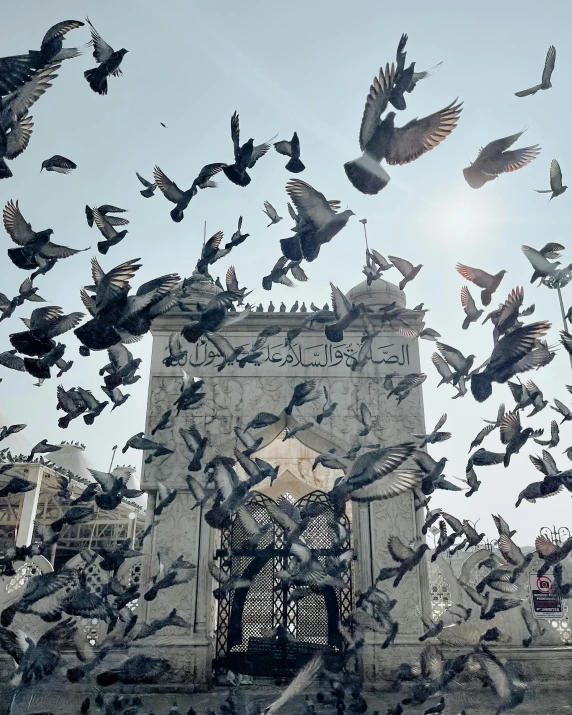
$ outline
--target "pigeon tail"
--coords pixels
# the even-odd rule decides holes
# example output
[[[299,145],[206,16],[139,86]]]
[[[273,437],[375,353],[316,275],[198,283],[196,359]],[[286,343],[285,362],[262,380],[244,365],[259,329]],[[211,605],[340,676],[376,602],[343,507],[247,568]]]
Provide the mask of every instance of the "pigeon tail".
[[[118,675],[112,671],[108,671],[102,673],[97,676],[97,684],[101,686],[106,686],[114,684],[118,681]]]
[[[306,167],[299,158],[291,158],[287,164],[285,168],[292,173],[299,173],[303,171]]]
[[[10,259],[17,267],[23,270],[32,270],[38,267],[34,254],[22,247],[18,248],[10,248],[7,252]]]
[[[107,241],[101,241],[97,243],[97,248],[100,254],[105,255],[106,255],[109,249],[111,244]]]
[[[492,395],[492,382],[487,375],[483,373],[480,374],[476,373],[471,378],[471,390],[474,397],[478,402],[484,402]]]
[[[359,158],[344,164],[344,169],[348,178],[353,186],[362,193],[369,195],[376,195],[390,182],[390,175],[381,167],[379,163],[366,154]]]
[[[85,71],[84,75],[92,90],[102,96],[107,94],[108,89],[107,78],[107,74],[104,67],[99,67]]]
[[[184,212],[179,206],[175,206],[170,212],[171,217],[174,222],[178,223],[182,221],[184,217]]]
[[[92,319],[73,331],[76,336],[84,346],[91,350],[102,350],[107,349],[121,342],[121,337],[114,328],[114,327],[101,320]]]
[[[75,667],[77,668],[72,668],[67,670],[67,677],[69,681],[73,683],[78,682],[84,678],[86,674],[84,670],[79,667]]]
[[[325,325],[325,335],[327,339],[331,342],[337,343],[342,341],[344,337],[344,331],[336,324],[332,325]]]
[[[49,379],[51,376],[50,368],[46,365],[40,360],[33,358],[29,358],[27,356],[24,360],[24,365],[26,372],[32,376],[40,380]]]
[[[285,257],[292,261],[301,261],[304,257],[300,241],[298,234],[282,240],[280,242],[282,252]]]
[[[515,93],[515,96],[519,97],[530,96],[534,95],[539,90],[543,87],[540,84],[525,90],[520,91]]]
[[[185,325],[181,332],[182,336],[190,343],[196,343],[203,334],[205,330],[198,324]]]
[[[10,606],[3,610],[0,616],[0,624],[4,627],[8,627],[12,622],[17,612],[17,604],[15,604]]]
[[[465,179],[471,188],[478,189],[485,185],[489,181],[496,179],[497,177],[483,172],[477,167],[473,165],[462,170],[465,178]]]
[[[42,357],[49,353],[53,347],[53,341],[47,338],[37,338],[29,331],[24,331],[10,335],[10,341],[12,345],[18,352],[29,356]]]
[[[251,178],[246,171],[242,172],[242,173],[237,170],[236,165],[231,165],[223,167],[223,172],[231,182],[235,184],[240,186],[245,187],[251,182]]]
[[[481,291],[481,298],[483,305],[483,306],[487,306],[490,304],[492,297],[492,293],[487,289],[485,289]]]
[[[13,175],[10,169],[6,163],[3,158],[0,158],[0,179],[4,179],[12,177]]]

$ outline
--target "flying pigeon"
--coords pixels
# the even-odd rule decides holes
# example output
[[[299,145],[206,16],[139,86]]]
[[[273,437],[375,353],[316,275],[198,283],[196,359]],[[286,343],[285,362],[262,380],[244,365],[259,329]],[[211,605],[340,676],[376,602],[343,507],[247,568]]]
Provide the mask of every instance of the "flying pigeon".
[[[482,289],[481,294],[481,299],[484,306],[490,305],[492,295],[497,289],[507,270],[502,270],[498,273],[494,275],[489,274],[484,271],[461,264],[458,264],[456,269],[465,279],[470,281]]]
[[[555,65],[556,52],[555,47],[551,45],[548,50],[546,57],[542,76],[541,83],[530,88],[515,93],[515,96],[522,97],[536,94],[537,91],[542,90],[546,90],[552,87],[551,78]]]
[[[84,75],[90,86],[93,91],[101,95],[106,95],[108,90],[107,78],[111,75],[118,78],[122,73],[120,66],[125,55],[129,51],[124,48],[118,51],[114,51],[112,47],[106,43],[93,26],[87,17],[86,20],[90,27],[94,51],[93,49],[93,55],[99,66],[93,69],[85,71]]]
[[[155,190],[158,186],[154,183],[150,182],[139,174],[137,171],[136,175],[139,180],[146,188],[140,191],[141,195],[146,198],[151,198],[154,194]]]
[[[552,193],[549,202],[555,197],[564,193],[568,187],[562,183],[562,174],[560,166],[557,160],[555,159],[551,161],[550,170],[550,190],[534,190],[538,193]]]
[[[77,168],[77,165],[72,161],[60,155],[55,155],[48,159],[42,162],[41,172],[44,168],[46,170],[65,174],[69,174],[73,170]]]
[[[269,223],[267,227],[277,223],[283,219],[279,216],[273,206],[267,201],[264,201],[264,207],[263,212],[267,215],[270,220],[270,225]]]
[[[305,168],[305,166],[300,159],[300,144],[298,136],[295,131],[292,138],[289,142],[284,140],[275,143],[274,147],[277,152],[283,155],[291,157],[285,168],[292,173],[301,173]]]
[[[389,112],[382,121],[381,116],[387,107],[396,82],[395,67],[392,63],[391,69],[388,64],[384,71],[382,67],[374,80],[367,97],[360,130],[360,148],[363,153],[361,157],[344,164],[345,172],[353,186],[362,193],[372,195],[379,193],[389,183],[390,177],[379,164],[384,158],[389,165],[401,165],[410,163],[437,146],[451,133],[456,126],[460,115],[462,104],[455,104],[456,100],[445,108],[421,119],[413,119],[401,128],[394,126],[395,112]]]
[[[539,144],[510,151],[507,150],[519,139],[523,131],[516,134],[493,141],[480,150],[476,160],[468,167],[462,170],[468,185],[475,189],[481,188],[486,183],[495,179],[501,174],[511,172],[525,167],[540,154]]]

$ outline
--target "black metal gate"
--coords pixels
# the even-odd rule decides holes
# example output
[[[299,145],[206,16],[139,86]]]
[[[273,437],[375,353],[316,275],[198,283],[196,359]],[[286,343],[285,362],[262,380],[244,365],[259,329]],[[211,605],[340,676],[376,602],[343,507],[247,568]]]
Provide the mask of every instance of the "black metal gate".
[[[245,506],[259,524],[267,529],[257,545],[253,546],[239,518],[235,516],[230,526],[221,532],[221,546],[216,555],[224,578],[230,578],[229,587],[216,589],[215,595],[218,599],[215,668],[253,675],[287,676],[292,674],[308,660],[317,649],[340,650],[342,644],[339,623],[346,625],[352,608],[352,568],[347,568],[340,575],[344,588],[322,587],[308,592],[301,597],[295,587],[277,576],[278,572],[293,567],[297,561],[290,554],[284,529],[271,518],[267,507],[272,501],[268,496],[252,491]],[[300,536],[322,562],[350,548],[349,519],[344,515],[334,523],[334,513],[328,496],[324,492],[314,491],[297,501],[296,505],[301,512],[309,505],[320,504],[319,514],[311,519]],[[337,538],[331,526],[335,523],[341,525],[346,532],[342,541]],[[282,625],[282,633],[277,636],[272,633]],[[240,579],[250,581],[249,585],[241,585]]]

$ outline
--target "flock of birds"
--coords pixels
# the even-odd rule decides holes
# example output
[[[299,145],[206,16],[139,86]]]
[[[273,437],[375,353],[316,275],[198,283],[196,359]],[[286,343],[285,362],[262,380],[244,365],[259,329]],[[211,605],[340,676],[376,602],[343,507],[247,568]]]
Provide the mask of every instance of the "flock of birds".
[[[275,321],[262,330],[250,346],[234,346],[221,332],[264,307],[243,303],[249,294],[230,267],[223,282],[211,276],[211,266],[246,241],[241,218],[231,240],[224,244],[221,230],[204,243],[193,276],[182,280],[176,273],[161,276],[132,289],[131,282],[142,265],[136,257],[105,271],[96,257],[91,258],[91,284],[79,289],[85,312],[64,313],[60,306],[37,306],[23,322],[26,330],[9,334],[11,348],[0,353],[0,366],[30,374],[38,383],[65,375],[73,365],[61,336],[74,330],[82,357],[106,350],[109,362],[99,370],[103,400],[84,387],[57,387],[58,426],[63,429],[80,416],[88,426],[102,419],[106,407],[120,408],[130,395],[122,390],[140,379],[141,360],[133,357],[130,347],[148,333],[154,319],[177,306],[190,317],[180,334],[171,335],[164,365],[182,370],[180,395],[152,428],[150,436],[135,433],[122,448],[144,451],[148,463],[173,453],[155,437],[204,400],[208,384],[181,368],[191,344],[208,340],[221,356],[219,371],[231,364],[256,365],[269,338],[284,331]],[[196,566],[180,557],[170,563],[159,553],[157,573],[147,585],[126,585],[116,576],[123,562],[137,556],[154,527],[152,522],[137,539],[100,554],[109,582],[95,591],[85,578],[85,569],[98,555],[82,552],[83,568],[66,568],[29,579],[19,599],[0,614],[0,646],[13,658],[15,699],[36,682],[63,674],[71,683],[95,676],[96,695],[81,704],[81,713],[142,713],[140,699],[104,695],[108,685],[148,683],[169,675],[169,661],[128,650],[165,627],[190,627],[173,609],[167,617],[141,625],[128,605],[140,596],[149,601],[196,576]],[[442,342],[436,329],[417,329],[426,312],[422,304],[411,310],[392,304],[377,310],[352,302],[332,284],[331,305],[302,307],[299,324],[285,333],[286,346],[304,330],[322,331],[329,342],[340,343],[351,324],[364,327],[361,347],[351,369],[359,372],[366,364],[375,337],[385,325],[404,337],[430,339],[437,344],[432,359],[443,384],[451,385],[460,399],[470,393],[479,404],[491,398],[494,384],[508,384],[515,402],[508,412],[503,405],[472,442],[466,469],[466,497],[476,493],[481,483],[475,470],[502,463],[507,468],[513,455],[532,443],[542,446],[542,456],[529,456],[543,477],[522,490],[515,505],[572,490],[572,469],[560,471],[550,451],[560,442],[560,425],[552,419],[549,440],[529,421],[549,405],[535,381],[521,382],[520,374],[549,365],[556,354],[546,341],[550,321],[524,322],[535,306],[524,308],[524,289],[516,286],[482,321],[492,323],[494,348],[483,364],[473,368],[476,357]],[[427,509],[423,534],[434,529],[439,538],[432,559],[445,552],[479,546],[484,538],[469,521],[428,506],[438,490],[462,490],[444,475],[447,458],[433,459],[424,448],[450,439],[444,414],[432,431],[396,445],[383,444],[382,428],[365,401],[356,415],[355,445],[344,455],[332,450],[318,456],[313,464],[344,471],[329,492],[334,542],[344,542],[339,521],[348,500],[371,501],[412,491],[416,509]],[[438,622],[426,620],[419,663],[403,663],[394,675],[394,691],[407,684],[410,694],[388,712],[396,715],[439,695],[441,699],[425,713],[444,713],[447,686],[468,673],[496,692],[499,714],[521,703],[528,689],[513,664],[501,660],[489,646],[503,637],[498,627],[467,628],[471,610],[455,603]],[[378,194],[391,179],[381,164],[408,164],[438,146],[457,127],[462,107],[456,100],[433,114],[397,127],[393,110],[406,110],[406,96],[437,68],[421,72],[406,63],[407,35],[400,37],[395,62],[380,69],[369,90],[358,137],[362,156],[343,166],[350,183],[363,194]],[[349,624],[338,624],[344,645],[340,653],[317,653],[265,713],[271,715],[324,674],[332,692],[305,699],[305,715],[327,708],[363,713],[368,705],[349,665],[364,643],[364,630],[386,633],[385,648],[394,643],[400,625],[390,614],[397,601],[380,586],[390,580],[394,587],[420,564],[430,547],[424,542],[407,544],[394,535],[387,544],[394,563],[383,567],[371,587],[358,597]],[[61,64],[90,46],[98,66],[83,73],[93,92],[107,94],[109,77],[119,77],[127,49],[113,50],[88,21],[92,40],[82,48],[63,48],[66,34],[85,25],[80,21],[63,21],[48,30],[38,50],[0,60],[0,179],[13,176],[8,164],[27,148],[33,129],[30,107],[51,87]],[[247,509],[252,490],[265,479],[275,480],[278,469],[255,455],[262,442],[260,431],[282,418],[262,411],[246,425],[234,427],[237,441],[233,459],[219,454],[195,425],[178,428],[188,451],[188,486],[211,528],[223,529],[238,518],[255,549],[266,531]],[[519,608],[530,635],[522,644],[529,647],[543,631],[513,592],[535,553],[545,562],[539,573],[554,569],[556,586],[564,598],[572,597],[572,584],[565,582],[561,563],[572,550],[572,538],[560,545],[539,536],[534,553],[525,556],[513,540],[514,533],[502,517],[495,516],[500,548],[481,564],[489,570],[476,587],[462,584],[486,625],[500,612]],[[353,213],[296,177],[286,184],[293,235],[279,241],[282,254],[261,285],[266,290],[309,280],[302,265],[318,259],[321,247],[343,230]],[[137,173],[143,198],[153,198],[157,188],[173,206],[169,216],[179,223],[199,190],[216,187],[215,176],[223,176],[241,188],[251,184],[250,170],[273,148],[287,158],[286,171],[296,174],[305,170],[297,132],[287,141],[241,144],[238,112],[230,118],[234,161],[206,164],[185,191],[155,165],[152,182]],[[131,470],[122,467],[109,473],[91,470],[95,481],[73,500],[69,480],[62,476],[58,496],[65,513],[52,524],[37,524],[33,544],[3,549],[0,559],[4,574],[14,574],[17,563],[50,550],[66,526],[93,519],[96,509],[109,511],[142,493],[128,487]],[[7,250],[12,264],[28,274],[13,299],[0,293],[0,320],[7,320],[28,301],[45,303],[34,282],[62,261],[84,251],[52,242],[53,229],[34,230],[15,200],[9,200],[3,210],[3,226],[16,247]],[[297,509],[281,498],[270,517],[284,529],[292,559],[279,578],[295,586],[298,598],[327,585],[339,587],[354,555],[347,549],[325,561],[310,550],[303,533],[312,519],[324,514],[320,508]],[[475,190],[504,174],[524,167],[540,154],[537,145],[511,150],[523,132],[488,143],[463,175]],[[506,276],[461,264],[456,268],[463,278],[480,289],[481,308],[466,285],[460,290],[465,330],[480,319]],[[102,234],[97,250],[104,256],[127,236],[125,209],[108,204],[85,209],[87,223]],[[61,446],[43,439],[25,456],[2,449],[0,471],[9,478],[0,493],[2,499],[34,489],[34,485],[11,471],[17,463],[46,459]],[[565,247],[551,242],[542,248],[521,247],[533,270],[532,281],[559,281],[572,266],[562,267],[558,259]],[[370,285],[393,267],[401,274],[401,290],[423,268],[395,255],[387,258],[368,246],[364,273]],[[252,715],[261,711],[239,688],[248,676],[228,673],[232,691],[219,710],[230,715]],[[403,401],[427,379],[426,374],[389,374],[383,380],[387,398]],[[95,653],[77,628],[75,618],[97,618],[108,623],[108,634]],[[283,410],[285,415],[321,397],[313,379],[298,383]],[[434,640],[444,628],[456,628],[464,644],[453,658],[443,658]],[[51,625],[37,640],[10,626],[20,616]],[[250,584],[224,576],[213,560],[208,567],[218,584],[216,596]],[[516,95],[522,97],[550,88],[556,50],[549,48],[541,83]],[[187,298],[202,281],[214,283],[219,289],[207,303],[190,307]],[[178,493],[159,482],[154,517],[168,510]],[[42,163],[42,169],[66,174],[77,168],[72,160],[56,155]],[[566,191],[557,161],[550,168],[551,199]],[[327,390],[315,423],[325,423],[337,408]],[[492,452],[479,445],[498,428],[504,452]],[[127,652],[122,666],[106,669],[104,659],[118,650]],[[572,421],[572,411],[557,398],[551,408],[565,421]],[[59,651],[73,649],[80,665],[66,668]],[[263,209],[272,227],[283,219],[267,201]],[[311,420],[286,429],[285,440],[314,425]],[[25,428],[26,424],[2,426],[0,441]],[[561,343],[572,356],[572,335],[562,332]],[[175,705],[169,715],[182,713]]]

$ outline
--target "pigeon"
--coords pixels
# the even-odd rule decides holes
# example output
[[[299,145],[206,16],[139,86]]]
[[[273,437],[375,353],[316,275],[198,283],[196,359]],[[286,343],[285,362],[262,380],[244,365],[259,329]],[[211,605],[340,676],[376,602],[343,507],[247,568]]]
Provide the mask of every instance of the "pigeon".
[[[277,223],[282,220],[282,217],[278,215],[276,211],[272,205],[268,201],[264,201],[264,207],[263,212],[267,215],[270,220],[270,225],[269,223],[267,227]]]
[[[149,181],[143,177],[136,171],[136,175],[139,180],[146,188],[140,191],[141,195],[146,198],[150,198],[153,196],[157,186],[156,184]]]
[[[421,269],[422,265],[415,266],[407,260],[393,256],[388,256],[389,259],[402,275],[403,277],[399,284],[400,291],[404,289],[405,285],[414,279]]]
[[[77,165],[72,161],[60,155],[55,155],[48,159],[43,161],[41,167],[41,171],[43,170],[61,173],[68,174],[73,170],[77,168]]]
[[[99,209],[93,207],[91,214],[96,225],[106,240],[98,242],[97,246],[98,250],[102,255],[106,255],[111,247],[116,245],[124,239],[128,232],[126,229],[119,231],[115,230],[115,225],[124,225],[129,222],[124,219],[118,219],[115,217],[109,217],[101,213]]]
[[[395,66],[380,68],[379,75],[374,78],[367,97],[360,130],[360,148],[363,153],[361,157],[344,164],[344,170],[352,185],[362,193],[372,195],[379,193],[389,182],[390,177],[380,164],[384,158],[389,165],[402,165],[413,161],[437,146],[456,128],[462,105],[454,102],[443,109],[422,119],[414,119],[400,128],[394,127],[395,112],[389,112],[382,121],[381,116],[386,109],[396,84]]]
[[[124,218],[111,215],[117,213],[124,213],[127,211],[121,208],[106,204],[96,207],[91,207],[86,204],[85,211],[86,219],[89,227],[93,227],[95,218],[93,213],[95,208],[99,212],[100,216],[105,218],[105,219],[109,224],[114,226],[119,225],[125,225],[129,224],[129,220]]]
[[[461,290],[461,303],[465,313],[466,317],[463,322],[462,327],[463,330],[467,330],[472,322],[476,322],[483,313],[483,309],[477,309],[476,305],[472,297],[468,288],[465,285]]]
[[[247,172],[247,168],[253,168],[256,162],[267,153],[272,145],[268,142],[254,147],[254,139],[249,139],[244,145],[240,146],[240,133],[239,116],[236,110],[231,119],[231,137],[233,142],[235,163],[231,165],[225,165],[223,169],[224,173],[231,182],[239,186],[244,187],[250,183],[251,178]]]
[[[499,175],[517,170],[525,167],[540,154],[540,146],[535,145],[511,151],[507,150],[519,139],[523,132],[493,141],[481,149],[476,160],[468,167],[463,170],[464,177],[471,188],[478,189],[485,185],[489,181],[496,179]]]
[[[482,289],[481,294],[481,299],[484,306],[490,305],[492,295],[497,289],[507,271],[503,269],[495,275],[488,274],[484,271],[461,264],[458,264],[456,269],[465,279],[470,281]]]
[[[530,88],[515,93],[515,96],[522,97],[533,95],[540,90],[546,90],[552,87],[551,81],[551,77],[554,70],[556,54],[555,47],[551,45],[548,50],[546,57],[542,76],[541,83]]]
[[[63,48],[63,44],[64,36],[70,31],[84,26],[84,22],[72,20],[67,20],[58,23],[51,27],[45,34],[39,51],[30,51],[27,58],[29,67],[39,71],[48,64],[56,62],[61,62],[67,59],[74,58],[82,54],[81,48]]]
[[[112,389],[103,386],[102,391],[107,395],[114,405],[111,411],[125,403],[130,396],[129,394],[123,394],[117,387]]]
[[[452,434],[449,432],[441,432],[439,431],[445,423],[447,419],[447,414],[443,414],[436,424],[433,430],[430,434],[413,434],[414,437],[421,440],[418,446],[419,449],[423,449],[427,444],[436,444],[434,443],[445,441],[451,438]]]
[[[544,278],[558,275],[560,262],[558,261],[550,262],[547,258],[547,254],[552,252],[546,250],[546,246],[540,251],[526,245],[522,245],[521,249],[527,259],[531,264],[534,269],[530,282],[533,283],[539,278]],[[547,244],[547,246],[552,247],[559,244]]]
[[[222,231],[218,231],[206,241],[202,249],[201,255],[196,265],[197,272],[202,275],[208,275],[208,266],[213,264],[228,254],[230,250],[225,248],[221,249],[220,246],[224,235]]]
[[[3,219],[4,227],[14,243],[18,244],[18,248],[8,249],[8,255],[13,263],[19,268],[26,270],[31,270],[54,265],[57,260],[69,257],[87,249],[73,249],[50,242],[54,230],[48,229],[38,232],[33,231],[31,225],[25,220],[20,211],[18,202],[8,201],[3,210]]]
[[[173,221],[179,223],[184,217],[184,211],[188,206],[191,200],[197,193],[199,188],[206,188],[214,182],[210,181],[212,177],[221,171],[227,165],[220,163],[213,163],[204,166],[194,180],[190,188],[186,191],[181,190],[174,182],[170,180],[157,165],[154,169],[154,178],[155,182],[165,197],[171,202],[175,204],[175,208],[171,210],[170,214]]]
[[[286,190],[299,213],[300,222],[297,226],[295,235],[280,241],[282,252],[290,261],[300,261],[304,259],[310,262],[315,260],[318,256],[322,245],[328,242],[344,228],[354,212],[349,209],[339,213],[331,205],[324,195],[305,182],[298,179],[291,179],[286,186]],[[335,206],[340,206],[336,201]]]
[[[47,307],[37,308],[33,311],[29,319],[22,319],[28,330],[10,335],[10,342],[14,348],[25,355],[42,357],[48,354],[54,347],[53,338],[59,336],[72,329],[84,318],[84,313],[76,312],[65,315],[59,306],[47,306]]]
[[[290,158],[285,168],[292,173],[301,173],[305,168],[305,166],[300,159],[300,144],[298,136],[295,131],[292,138],[289,142],[285,140],[274,143],[274,147],[277,152]]]
[[[161,444],[148,439],[144,437],[144,432],[140,432],[130,438],[122,449],[122,453],[124,453],[130,448],[146,451],[151,451],[152,453],[145,461],[148,465],[153,459],[163,455],[168,455],[173,453],[173,450],[167,448]]]
[[[562,174],[560,166],[557,160],[555,159],[551,161],[550,170],[550,189],[546,190],[534,190],[538,193],[552,193],[549,202],[554,198],[564,193],[568,187],[562,183]]]
[[[93,91],[100,95],[106,95],[108,90],[108,85],[107,80],[109,76],[119,77],[122,73],[120,66],[125,55],[129,51],[124,48],[118,51],[114,51],[112,47],[106,43],[92,25],[88,18],[85,18],[89,25],[93,44],[93,55],[99,66],[93,69],[85,71],[84,75],[88,83]]]
[[[241,215],[238,220],[238,224],[237,231],[233,234],[229,243],[225,244],[225,250],[228,251],[244,242],[248,238],[250,234],[242,234],[241,231],[243,219]]]
[[[529,359],[536,342],[550,329],[551,325],[548,321],[540,321],[517,329],[501,338],[496,344],[487,365],[483,371],[472,375],[471,382],[471,391],[477,401],[484,402],[492,393],[492,382],[505,383],[520,369],[531,369],[534,365],[534,361]],[[522,365],[522,361],[529,361],[530,365]]]
[[[506,445],[506,450],[504,460],[504,466],[508,467],[510,463],[510,459],[513,454],[518,454],[520,450],[526,443],[531,438],[535,435],[540,436],[533,429],[529,427],[522,429],[520,421],[520,414],[517,410],[513,412],[506,413],[503,418],[500,425],[500,435],[502,444]]]

